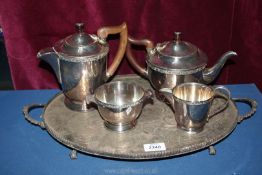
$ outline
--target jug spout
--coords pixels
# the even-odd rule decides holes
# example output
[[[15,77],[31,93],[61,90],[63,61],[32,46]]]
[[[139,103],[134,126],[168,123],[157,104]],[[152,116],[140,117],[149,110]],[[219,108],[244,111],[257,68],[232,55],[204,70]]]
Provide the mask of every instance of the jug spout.
[[[58,80],[61,85],[61,75],[59,65],[59,60],[58,55],[57,55],[52,47],[48,48],[46,48],[41,50],[37,53],[37,57],[42,60],[48,63],[52,68],[55,73]]]
[[[238,53],[231,51],[227,51],[229,52],[224,53],[222,56],[214,66],[210,68],[206,68],[203,72],[203,79],[205,84],[209,84],[210,83],[217,77],[225,63],[228,59],[229,58],[233,56],[236,56],[237,54]]]

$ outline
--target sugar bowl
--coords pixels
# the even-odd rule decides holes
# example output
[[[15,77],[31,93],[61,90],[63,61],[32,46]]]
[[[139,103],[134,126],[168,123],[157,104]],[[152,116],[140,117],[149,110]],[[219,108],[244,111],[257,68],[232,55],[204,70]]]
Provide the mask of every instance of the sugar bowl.
[[[133,83],[126,82],[122,81],[117,81],[108,83],[102,85],[96,89],[92,99],[89,95],[87,101],[97,104],[98,110],[101,116],[104,120],[104,123],[106,127],[114,131],[119,131],[119,132],[128,130],[135,127],[137,119],[141,112],[145,102],[147,99],[152,98],[153,94],[151,90],[145,90],[141,87]]]

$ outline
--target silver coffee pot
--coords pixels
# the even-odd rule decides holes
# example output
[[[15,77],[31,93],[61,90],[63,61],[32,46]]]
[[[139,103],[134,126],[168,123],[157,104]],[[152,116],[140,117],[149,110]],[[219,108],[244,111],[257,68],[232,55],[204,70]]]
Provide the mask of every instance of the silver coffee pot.
[[[49,63],[53,69],[65,95],[65,105],[72,110],[80,111],[84,111],[88,110],[89,106],[86,102],[87,96],[94,93],[94,90],[99,86],[104,83],[113,75],[120,63],[124,55],[127,43],[127,29],[126,22],[118,26],[103,27],[98,30],[97,35],[84,33],[84,23],[77,23],[75,26],[78,32],[59,41],[52,47],[43,49],[38,52],[37,57]],[[112,63],[107,70],[107,60],[109,49],[106,39],[109,34],[116,34],[120,32],[120,40],[118,50]]]
[[[226,52],[214,66],[210,68],[206,68],[207,64],[207,58],[206,54],[194,45],[188,42],[182,41],[180,32],[175,32],[175,39],[167,42],[159,43],[154,47],[153,42],[147,39],[139,40],[129,37],[128,38],[127,50],[126,53],[128,60],[138,73],[139,73],[148,79],[156,90],[160,90],[162,88],[166,88],[173,89],[177,85],[187,82],[198,82],[202,83],[207,84],[211,83],[218,75],[220,71],[229,57],[237,55],[236,53],[232,51]],[[147,65],[147,69],[139,65],[133,55],[131,48],[131,44],[138,45],[142,45],[146,47],[147,53],[146,61]]]

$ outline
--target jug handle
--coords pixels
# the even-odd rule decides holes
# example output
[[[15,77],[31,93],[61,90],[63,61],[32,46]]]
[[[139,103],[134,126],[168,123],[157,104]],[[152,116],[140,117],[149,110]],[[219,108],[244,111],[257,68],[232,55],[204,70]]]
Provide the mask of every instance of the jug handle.
[[[107,78],[107,79],[111,77],[114,74],[122,60],[124,55],[127,43],[127,37],[128,35],[127,26],[125,22],[118,26],[109,26],[98,29],[97,34],[100,38],[105,39],[107,38],[109,34],[115,34],[120,33],[120,41],[119,45],[118,50],[114,58],[112,63],[109,67],[106,74]]]
[[[138,63],[132,53],[131,48],[131,44],[136,45],[138,45],[145,46],[147,51],[153,50],[154,46],[153,42],[147,39],[138,40],[133,38],[129,36],[128,35],[128,40],[126,54],[127,58],[130,63],[135,69],[139,73],[146,78],[148,78],[148,74],[147,70],[140,65]]]

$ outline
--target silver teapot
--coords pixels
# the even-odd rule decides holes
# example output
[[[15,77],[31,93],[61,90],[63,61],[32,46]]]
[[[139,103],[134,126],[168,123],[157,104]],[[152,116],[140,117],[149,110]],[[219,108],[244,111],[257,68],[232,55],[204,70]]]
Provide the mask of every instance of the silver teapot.
[[[86,34],[84,31],[84,23],[77,23],[76,25],[77,33],[69,36],[59,41],[52,47],[43,49],[38,52],[37,57],[49,63],[53,69],[65,95],[65,105],[72,110],[81,111],[88,111],[89,105],[86,101],[87,96],[94,93],[94,90],[99,86],[104,83],[113,75],[120,63],[124,55],[127,43],[127,27],[125,23],[118,26],[102,27],[97,31],[97,35],[91,34]],[[117,53],[110,67],[107,70],[107,59],[109,48],[106,39],[109,34],[116,34],[120,32],[120,41]]]
[[[128,41],[126,54],[129,62],[134,67],[136,71],[148,79],[151,83],[154,88],[158,91],[163,88],[167,88],[172,89],[177,85],[187,82],[197,82],[207,84],[211,83],[218,75],[221,69],[229,57],[237,55],[236,53],[232,51],[226,52],[214,66],[210,68],[206,68],[207,64],[207,55],[194,45],[188,42],[182,41],[180,32],[175,32],[175,40],[161,43],[157,44],[155,48],[153,42],[147,39],[137,40],[129,36]],[[131,44],[138,45],[142,45],[146,47],[147,53],[146,64],[147,62],[147,69],[142,67],[137,62],[132,53]]]

